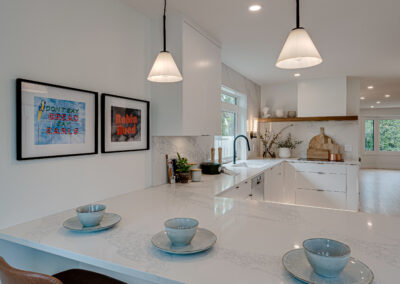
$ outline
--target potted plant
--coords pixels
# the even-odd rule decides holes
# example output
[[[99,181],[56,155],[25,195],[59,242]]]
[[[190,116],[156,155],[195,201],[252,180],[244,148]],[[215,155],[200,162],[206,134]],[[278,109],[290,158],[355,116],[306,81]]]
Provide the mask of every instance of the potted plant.
[[[277,157],[273,149],[274,149],[275,144],[276,145],[279,138],[283,131],[292,126],[294,126],[292,124],[288,125],[283,128],[282,128],[276,135],[272,129],[268,130],[268,127],[265,131],[265,135],[260,135],[261,142],[263,143],[264,149],[263,158],[267,158],[269,155],[272,159],[273,158]]]
[[[302,143],[302,141],[296,140],[294,137],[293,139],[290,132],[285,139],[278,141],[277,145],[279,149],[279,157],[282,158],[289,158],[291,155],[291,150],[296,148],[297,146],[298,145]]]
[[[187,158],[181,157],[179,153],[177,153],[178,158],[176,163],[177,181],[181,182],[182,183],[188,183],[188,182],[190,178],[190,169],[191,165],[188,162]]]

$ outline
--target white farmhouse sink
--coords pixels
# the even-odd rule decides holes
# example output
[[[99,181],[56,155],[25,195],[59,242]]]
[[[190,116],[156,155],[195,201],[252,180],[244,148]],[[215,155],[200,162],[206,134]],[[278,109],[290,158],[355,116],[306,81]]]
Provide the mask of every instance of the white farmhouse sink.
[[[267,165],[269,163],[261,160],[248,160],[246,161],[240,161],[239,163],[235,164],[231,164],[230,167],[237,168],[261,168]]]

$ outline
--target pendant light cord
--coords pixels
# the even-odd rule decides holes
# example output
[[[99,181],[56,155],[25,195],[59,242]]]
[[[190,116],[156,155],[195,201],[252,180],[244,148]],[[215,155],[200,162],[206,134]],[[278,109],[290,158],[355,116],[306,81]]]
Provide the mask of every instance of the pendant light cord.
[[[300,5],[299,1],[301,0],[296,0],[297,4],[296,13],[296,28],[299,29],[300,27]]]
[[[167,2],[168,1],[164,0],[164,6],[163,23],[163,50],[164,52],[168,51],[166,49],[166,8]]]

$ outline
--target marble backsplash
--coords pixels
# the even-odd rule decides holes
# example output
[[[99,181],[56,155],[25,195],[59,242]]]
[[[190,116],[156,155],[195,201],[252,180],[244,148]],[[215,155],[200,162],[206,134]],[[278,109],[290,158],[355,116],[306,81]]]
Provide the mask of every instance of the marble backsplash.
[[[158,185],[166,183],[167,181],[166,154],[171,158],[176,158],[178,152],[192,163],[200,163],[210,159],[210,150],[213,145],[213,137],[209,136],[189,137],[167,137],[155,136],[152,140],[153,168],[153,185]]]

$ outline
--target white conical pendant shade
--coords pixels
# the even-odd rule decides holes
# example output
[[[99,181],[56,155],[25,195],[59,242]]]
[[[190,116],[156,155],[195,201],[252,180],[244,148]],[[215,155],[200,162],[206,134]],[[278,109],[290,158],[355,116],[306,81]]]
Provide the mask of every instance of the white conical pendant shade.
[[[323,61],[319,53],[312,40],[304,28],[297,28],[291,31],[283,47],[279,57],[276,64],[277,68],[288,69],[295,69],[311,67],[319,64]]]
[[[172,56],[169,52],[165,51],[161,51],[158,55],[147,78],[149,81],[156,82],[178,82],[183,79],[181,74]]]

